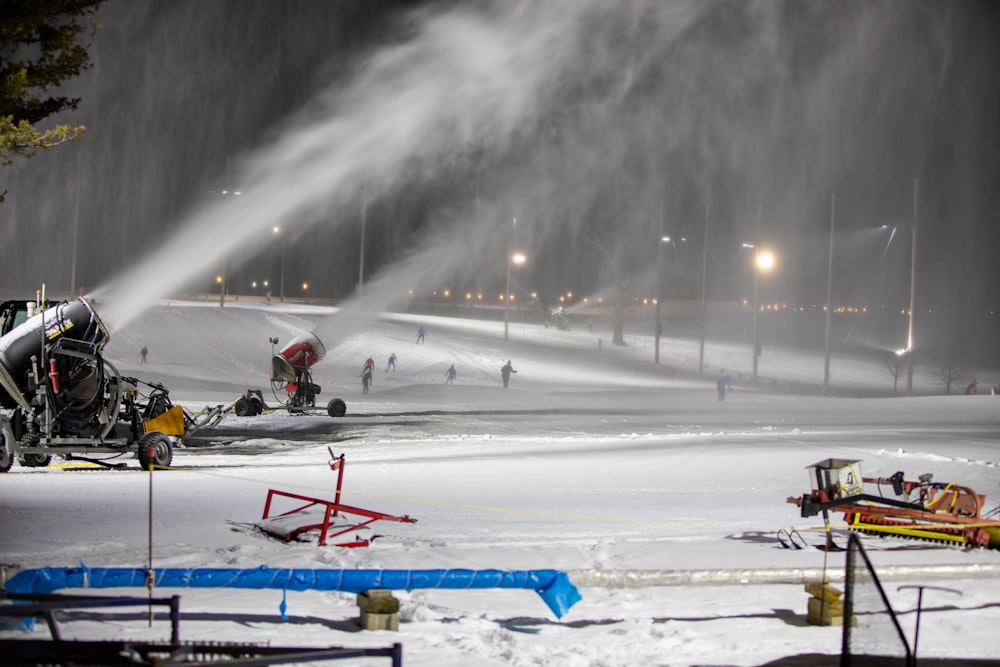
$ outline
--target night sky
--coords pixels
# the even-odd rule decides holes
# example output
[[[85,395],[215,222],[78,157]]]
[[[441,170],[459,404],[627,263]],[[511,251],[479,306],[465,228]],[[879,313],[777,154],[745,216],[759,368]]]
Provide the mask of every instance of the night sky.
[[[769,248],[779,263],[761,282],[764,299],[808,309],[826,303],[831,214],[834,222],[833,305],[863,307],[898,324],[909,300],[911,226],[917,221],[917,345],[938,356],[964,355],[963,363],[996,363],[1000,325],[1000,181],[1000,99],[997,82],[999,8],[995,2],[744,1],[700,2],[563,0],[455,3],[285,0],[281,2],[110,0],[101,10],[102,27],[91,46],[94,67],[65,88],[82,99],[79,110],[57,120],[88,126],[85,140],[1,169],[2,294],[31,294],[44,281],[52,292],[112,285],[136,265],[149,274],[178,274],[198,263],[172,292],[211,291],[223,266],[230,292],[252,293],[254,280],[275,283],[284,250],[287,293],[347,299],[358,287],[362,218],[365,226],[365,276],[385,275],[409,261],[438,266],[435,274],[399,272],[397,280],[422,295],[445,289],[496,296],[503,287],[506,247],[524,248],[530,260],[516,272],[516,289],[553,306],[561,294],[604,295],[618,278],[635,298],[701,299],[703,258],[709,301],[734,303],[751,296],[753,273],[744,242]],[[198,212],[233,189],[261,197],[253,212],[209,223]],[[261,201],[274,203],[282,240],[263,234],[273,226]],[[200,240],[168,245],[191,225],[206,227]],[[330,175],[300,188],[303,173]],[[661,235],[687,241],[658,248]],[[884,224],[899,225],[890,245]]]

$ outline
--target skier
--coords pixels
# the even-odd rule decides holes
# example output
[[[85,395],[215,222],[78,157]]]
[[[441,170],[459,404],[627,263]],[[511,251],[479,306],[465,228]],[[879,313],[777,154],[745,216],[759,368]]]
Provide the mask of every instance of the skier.
[[[148,348],[145,346],[143,346],[140,351],[140,357],[141,363],[147,363]]]
[[[966,395],[975,395],[977,392],[977,382],[975,378],[967,387],[965,391]]]
[[[363,370],[374,371],[374,363],[373,359],[370,355],[366,361],[364,365]]]
[[[425,342],[426,330],[421,326],[418,330],[418,334],[416,343],[420,344]]]
[[[725,397],[726,389],[732,390],[732,387],[730,375],[723,371],[723,375],[719,379],[717,383],[718,393],[718,401],[724,401]]]
[[[504,388],[508,388],[511,373],[517,373],[517,371],[512,368],[511,362],[509,359],[506,364],[501,368],[501,372],[502,380]]]
[[[363,394],[369,394],[369,388],[372,383],[372,374],[370,369],[366,368],[361,376],[363,389]]]
[[[384,372],[388,372],[391,368],[392,372],[396,370],[396,362],[397,358],[394,352],[389,356],[387,367]]]
[[[446,372],[446,384],[453,384],[454,379],[456,378],[457,374],[456,370],[453,363]]]

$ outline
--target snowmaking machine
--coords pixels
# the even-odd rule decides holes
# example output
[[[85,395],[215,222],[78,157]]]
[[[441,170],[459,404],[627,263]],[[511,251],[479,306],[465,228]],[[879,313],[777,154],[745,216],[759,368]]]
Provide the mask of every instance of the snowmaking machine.
[[[802,518],[822,514],[829,530],[829,511],[841,512],[850,530],[869,534],[915,539],[962,546],[1000,549],[1000,520],[983,516],[985,496],[959,484],[934,482],[932,473],[920,475],[917,481],[906,480],[902,470],[887,478],[862,477],[859,460],[829,458],[807,467],[812,488],[811,492],[798,497],[788,497],[786,502],[800,506]],[[868,493],[862,485],[874,485],[878,493]]]
[[[272,394],[278,403],[277,408],[285,408],[291,413],[300,414],[324,410],[322,406],[317,406],[316,398],[321,392],[321,387],[313,382],[311,368],[325,357],[326,351],[322,342],[312,333],[304,333],[295,338],[277,353],[273,350],[279,343],[278,337],[268,338],[272,348],[270,368],[270,381]],[[261,390],[251,389],[233,404],[233,410],[237,416],[257,416],[270,407],[265,404]],[[330,417],[339,418],[346,414],[346,401],[335,397],[328,402],[325,409]]]
[[[89,302],[82,298],[48,307],[39,302],[37,311],[27,302],[1,304],[4,328],[0,337],[0,472],[8,472],[15,459],[25,467],[46,467],[54,455],[116,467],[125,465],[87,457],[96,454],[136,454],[143,468],[170,465],[176,436],[184,435],[184,418],[171,403],[166,388],[123,376],[101,354],[110,337],[107,329]],[[157,424],[163,425],[163,431],[152,427]]]

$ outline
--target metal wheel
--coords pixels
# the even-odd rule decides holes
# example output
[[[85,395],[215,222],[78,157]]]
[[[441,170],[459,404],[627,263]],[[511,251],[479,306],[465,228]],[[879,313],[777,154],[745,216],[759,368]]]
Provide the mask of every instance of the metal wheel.
[[[51,455],[32,453],[27,453],[18,457],[18,462],[25,467],[44,467],[48,466],[52,459]]]
[[[146,434],[140,439],[138,447],[138,456],[142,469],[148,470],[152,463],[152,467],[168,467],[172,461],[173,451],[173,443],[167,436],[160,432],[155,431]]]
[[[241,417],[252,416],[254,415],[253,406],[250,401],[245,397],[241,397],[234,403],[234,411],[236,415]]]
[[[332,398],[328,404],[327,409],[329,416],[336,418],[343,417],[346,413],[347,407],[345,401],[339,398]]]
[[[0,430],[0,473],[5,473],[9,471],[12,466],[14,457],[13,456],[12,448],[8,442],[6,435]]]

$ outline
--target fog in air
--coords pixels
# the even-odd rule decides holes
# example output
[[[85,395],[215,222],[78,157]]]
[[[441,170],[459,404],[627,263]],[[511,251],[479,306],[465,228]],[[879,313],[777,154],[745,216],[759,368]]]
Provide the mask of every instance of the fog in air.
[[[753,247],[773,252],[776,267],[758,278],[766,341],[821,346],[828,287],[837,344],[888,350],[905,345],[912,275],[917,348],[925,359],[996,367],[1000,314],[997,216],[1000,99],[992,76],[998,9],[989,3],[845,2],[694,2],[567,0],[495,2],[110,2],[101,9],[102,26],[90,46],[94,67],[66,88],[83,99],[78,111],[56,120],[87,126],[86,139],[2,169],[2,291],[6,297],[32,295],[43,282],[51,295],[92,294],[111,328],[125,326],[159,298],[198,293],[332,300],[344,309],[320,327],[324,339],[346,336],[377,312],[423,305],[495,304],[506,285],[511,250],[525,254],[511,281],[519,306],[539,312],[628,299],[628,326],[647,330],[656,324],[650,303],[660,297],[667,332],[692,330],[703,294],[713,313],[737,312],[754,294]],[[724,324],[708,336],[741,336],[741,324]]]

